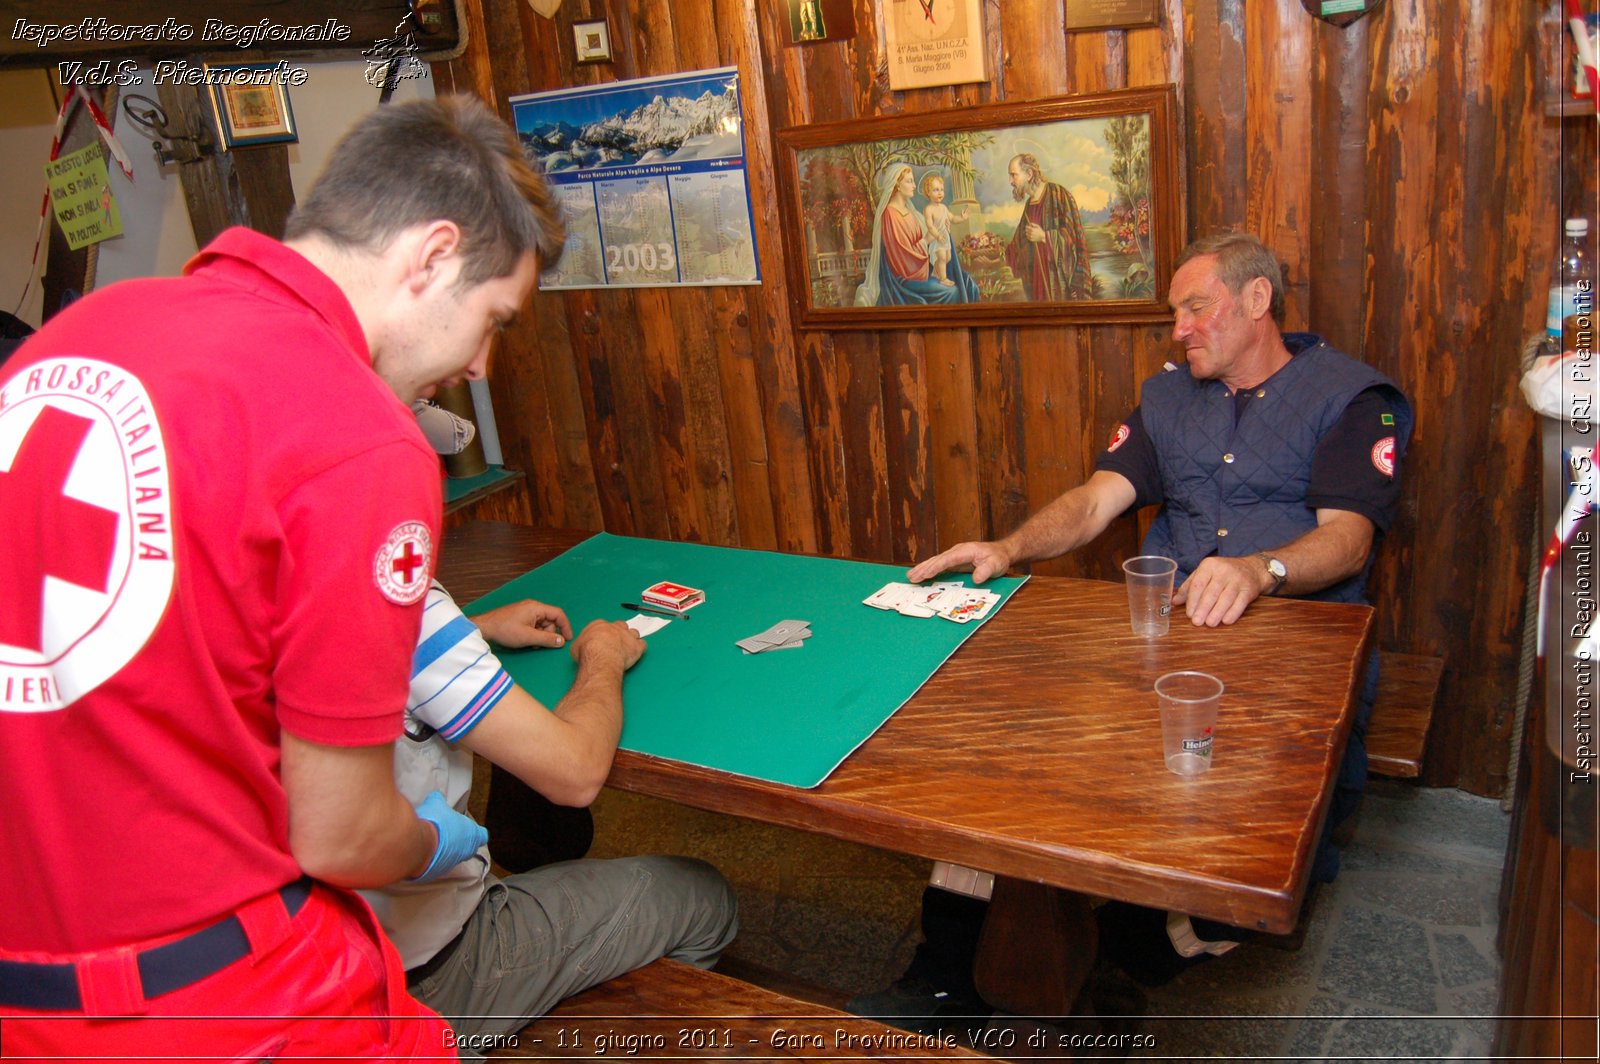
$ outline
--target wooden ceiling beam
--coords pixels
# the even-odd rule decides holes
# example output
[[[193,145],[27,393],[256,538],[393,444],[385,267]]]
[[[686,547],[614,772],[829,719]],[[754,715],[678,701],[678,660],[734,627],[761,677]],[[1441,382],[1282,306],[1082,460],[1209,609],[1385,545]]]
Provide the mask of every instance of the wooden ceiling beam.
[[[245,52],[240,61],[265,53],[274,56],[357,54],[395,36],[398,27],[414,7],[417,13],[412,23],[422,60],[453,54],[461,40],[455,0],[342,0],[337,6],[314,0],[150,0],[135,6],[120,0],[76,0],[65,15],[60,0],[10,0],[0,36],[0,65],[11,67],[50,66],[64,60],[112,58],[165,58],[202,52]]]

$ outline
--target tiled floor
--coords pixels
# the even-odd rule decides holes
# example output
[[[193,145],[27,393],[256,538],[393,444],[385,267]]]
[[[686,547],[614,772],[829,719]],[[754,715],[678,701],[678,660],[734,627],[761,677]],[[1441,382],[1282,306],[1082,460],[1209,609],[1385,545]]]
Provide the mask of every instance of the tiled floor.
[[[1154,1036],[1154,1044],[1134,1055],[1327,1060],[1350,1058],[1483,1058],[1492,1042],[1499,964],[1494,944],[1499,883],[1509,821],[1496,802],[1458,792],[1373,780],[1338,882],[1319,891],[1303,947],[1294,953],[1251,944],[1184,974],[1167,987],[1143,992],[1114,972],[1098,974],[1104,1000],[1127,1003],[1119,1029]],[[716,862],[740,893],[742,930],[728,957],[739,976],[778,972],[779,989],[794,990],[788,979],[817,989],[813,996],[833,1004],[888,983],[904,968],[918,939],[917,912],[929,862],[607,791],[598,805],[595,856],[650,852],[688,853]]]

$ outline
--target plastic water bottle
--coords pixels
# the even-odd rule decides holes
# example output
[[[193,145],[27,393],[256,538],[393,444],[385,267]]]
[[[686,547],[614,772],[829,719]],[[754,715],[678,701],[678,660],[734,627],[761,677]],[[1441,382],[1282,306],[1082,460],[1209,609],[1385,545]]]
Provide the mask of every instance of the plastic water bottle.
[[[1546,327],[1547,336],[1564,350],[1593,349],[1594,337],[1593,324],[1595,273],[1593,261],[1588,249],[1589,222],[1585,219],[1575,218],[1565,221],[1565,235],[1558,264],[1550,285]]]

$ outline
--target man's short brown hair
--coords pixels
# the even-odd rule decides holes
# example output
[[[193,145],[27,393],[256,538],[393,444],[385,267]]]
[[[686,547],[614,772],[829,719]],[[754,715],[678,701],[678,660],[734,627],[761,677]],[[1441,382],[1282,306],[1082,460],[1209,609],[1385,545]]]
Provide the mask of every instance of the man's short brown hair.
[[[1252,233],[1228,230],[1215,233],[1194,241],[1181,252],[1174,266],[1175,270],[1195,258],[1208,255],[1216,258],[1216,274],[1234,295],[1238,295],[1244,284],[1258,277],[1267,278],[1271,287],[1270,312],[1274,320],[1281,321],[1284,313],[1285,295],[1282,267],[1274,254]]]
[[[341,139],[309,194],[294,210],[286,226],[286,240],[318,235],[341,247],[377,252],[408,227],[440,220],[453,221],[462,232],[463,284],[474,284],[511,274],[524,253],[536,252],[542,269],[552,266],[560,257],[565,235],[558,208],[539,174],[530,166],[514,132],[474,96],[452,95],[435,99],[380,106]]]

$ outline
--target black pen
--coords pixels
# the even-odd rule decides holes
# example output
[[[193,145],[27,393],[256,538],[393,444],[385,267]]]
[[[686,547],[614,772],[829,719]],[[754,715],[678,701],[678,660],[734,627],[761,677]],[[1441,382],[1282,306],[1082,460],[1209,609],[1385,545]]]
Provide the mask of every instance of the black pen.
[[[674,619],[690,619],[686,613],[680,613],[666,609],[625,602],[620,605],[625,609],[667,617]]]

